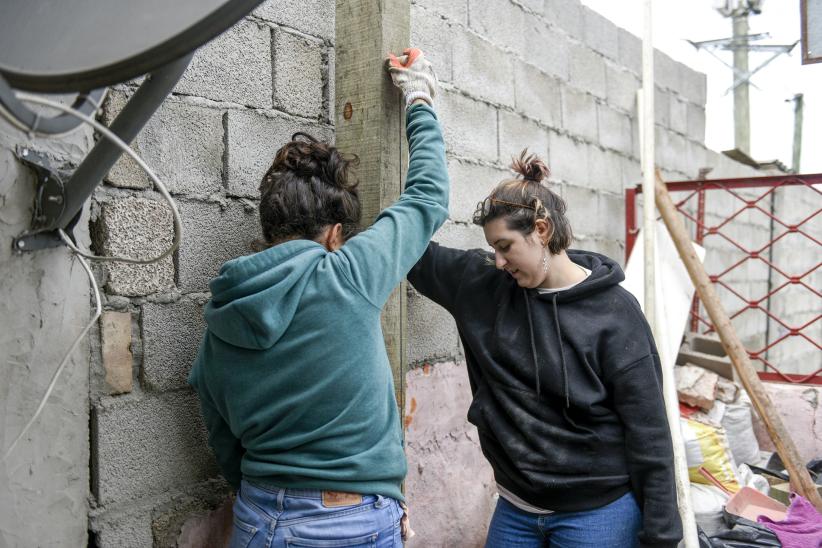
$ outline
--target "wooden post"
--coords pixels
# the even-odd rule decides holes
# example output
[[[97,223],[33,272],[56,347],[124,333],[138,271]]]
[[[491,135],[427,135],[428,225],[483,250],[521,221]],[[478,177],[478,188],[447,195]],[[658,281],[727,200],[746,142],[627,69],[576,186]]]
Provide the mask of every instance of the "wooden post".
[[[753,404],[754,408],[763,422],[789,474],[792,489],[809,500],[822,513],[822,500],[807,470],[802,462],[797,449],[784,427],[780,417],[774,408],[767,393],[735,331],[730,319],[722,306],[710,280],[695,252],[691,240],[660,175],[657,170],[655,190],[656,203],[668,230],[696,288],[700,298],[741,381]]]
[[[407,145],[405,139],[405,109],[401,94],[393,85],[385,68],[385,60],[389,51],[399,55],[410,43],[410,0],[336,0],[335,80],[336,146],[345,152],[357,154],[360,160],[358,171],[360,196],[363,208],[363,225],[370,225],[381,210],[395,202],[403,190],[407,159]],[[401,415],[404,411],[406,360],[406,285],[404,281],[394,291],[383,309],[382,326],[387,351],[393,372],[396,396]]]

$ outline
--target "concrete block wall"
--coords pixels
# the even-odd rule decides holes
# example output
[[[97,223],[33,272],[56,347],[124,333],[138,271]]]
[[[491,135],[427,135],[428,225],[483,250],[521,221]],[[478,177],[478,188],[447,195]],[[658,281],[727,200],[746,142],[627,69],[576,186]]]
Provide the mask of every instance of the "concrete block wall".
[[[275,152],[296,130],[333,140],[333,82],[334,2],[330,0],[268,2],[197,53],[178,86],[135,140],[134,146],[171,190],[182,219],[184,239],[177,253],[153,265],[100,264],[96,272],[105,290],[106,317],[92,338],[91,367],[91,516],[89,522],[92,546],[109,547],[191,546],[212,535],[218,508],[228,493],[207,443],[196,396],[185,384],[204,326],[202,307],[210,296],[208,284],[224,261],[250,252],[250,243],[259,236],[258,185]],[[171,211],[136,165],[122,158],[95,194],[89,223],[95,252],[145,258],[158,255],[171,243],[173,230]],[[103,117],[109,123],[136,88],[136,82],[115,87],[106,102]],[[113,382],[124,377],[132,383]]]

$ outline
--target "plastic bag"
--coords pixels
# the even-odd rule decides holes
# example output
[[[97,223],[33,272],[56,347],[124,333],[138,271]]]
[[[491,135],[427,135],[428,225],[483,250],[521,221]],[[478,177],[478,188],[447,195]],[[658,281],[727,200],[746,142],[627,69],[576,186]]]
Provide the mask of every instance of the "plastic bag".
[[[680,422],[685,449],[690,481],[693,483],[712,484],[698,471],[701,466],[713,475],[725,488],[734,493],[740,489],[739,481],[736,475],[736,467],[731,454],[724,431],[721,427],[715,427],[692,420],[681,418]]]
[[[725,412],[721,419],[721,424],[725,429],[730,449],[736,463],[758,464],[760,460],[758,441],[755,436],[752,423],[750,405],[745,397],[741,397],[739,403],[726,405]]]
[[[700,529],[698,532],[699,548],[745,548],[768,547],[778,547],[782,546],[776,535],[765,527],[749,520],[725,512],[723,517],[728,529],[710,536]]]

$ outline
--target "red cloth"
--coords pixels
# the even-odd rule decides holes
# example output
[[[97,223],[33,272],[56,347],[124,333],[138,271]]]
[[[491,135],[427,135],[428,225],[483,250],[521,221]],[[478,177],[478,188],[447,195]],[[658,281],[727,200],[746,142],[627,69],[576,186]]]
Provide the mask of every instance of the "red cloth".
[[[776,522],[765,516],[759,516],[756,520],[775,533],[784,548],[822,548],[822,517],[808,500],[793,492],[790,496],[791,504],[788,510],[786,519]]]

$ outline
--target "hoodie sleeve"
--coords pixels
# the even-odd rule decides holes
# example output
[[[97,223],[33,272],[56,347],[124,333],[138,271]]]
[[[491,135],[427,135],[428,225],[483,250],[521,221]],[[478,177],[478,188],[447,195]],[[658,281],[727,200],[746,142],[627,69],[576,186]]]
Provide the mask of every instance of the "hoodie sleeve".
[[[675,480],[672,442],[663,398],[661,366],[655,344],[646,321],[635,301],[626,303],[631,318],[621,323],[631,334],[621,331],[616,335],[621,341],[619,345],[611,344],[609,350],[616,356],[621,350],[632,349],[631,353],[642,348],[646,355],[617,367],[607,375],[606,381],[613,399],[615,409],[623,424],[629,472],[633,489],[643,515],[642,527],[639,534],[640,546],[644,547],[675,548],[682,537],[682,528],[678,510]]]
[[[392,291],[422,254],[431,238],[448,216],[449,181],[446,166],[444,140],[435,112],[429,106],[420,104],[407,109],[407,137],[409,144],[409,162],[405,190],[394,204],[382,211],[373,225],[347,242],[337,253],[352,284],[374,306],[381,308]]]
[[[215,453],[218,465],[222,475],[235,490],[239,490],[242,477],[241,462],[244,450],[240,441],[234,436],[225,420],[215,407],[204,397],[200,396],[201,411],[207,428],[209,445]]]
[[[411,270],[408,274],[408,280],[418,292],[453,313],[457,293],[472,252],[464,250],[450,248],[442,246],[435,242],[431,242],[422,257]]]

